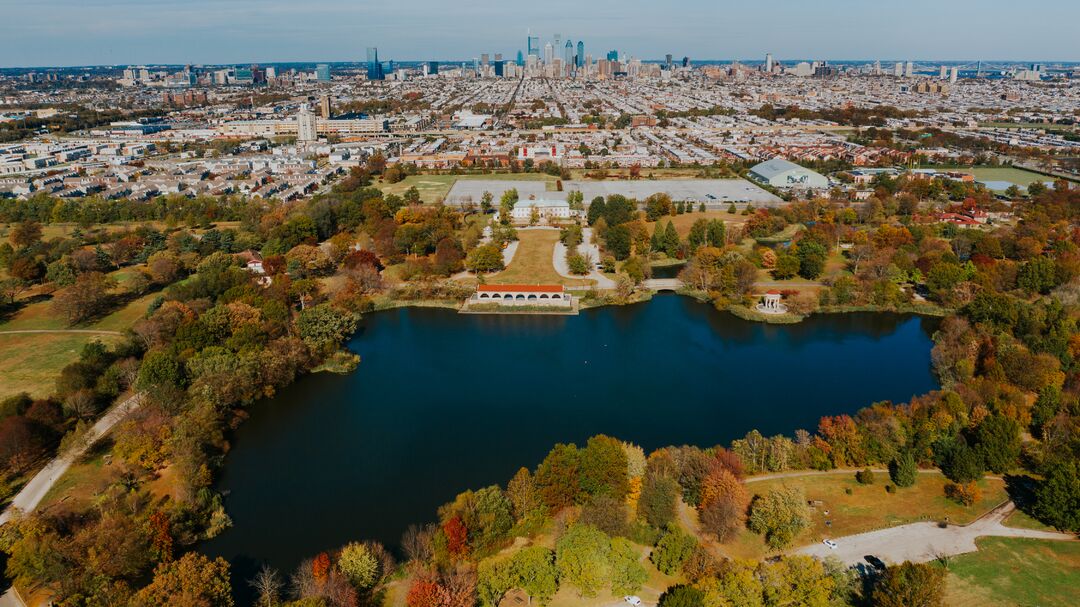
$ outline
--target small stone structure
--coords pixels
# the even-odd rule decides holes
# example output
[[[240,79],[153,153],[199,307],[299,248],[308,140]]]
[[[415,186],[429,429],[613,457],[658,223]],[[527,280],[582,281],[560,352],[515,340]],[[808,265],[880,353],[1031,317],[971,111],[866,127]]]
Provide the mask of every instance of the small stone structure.
[[[787,306],[781,303],[782,295],[779,291],[769,290],[756,305],[756,309],[759,313],[766,314],[778,315],[787,313]]]

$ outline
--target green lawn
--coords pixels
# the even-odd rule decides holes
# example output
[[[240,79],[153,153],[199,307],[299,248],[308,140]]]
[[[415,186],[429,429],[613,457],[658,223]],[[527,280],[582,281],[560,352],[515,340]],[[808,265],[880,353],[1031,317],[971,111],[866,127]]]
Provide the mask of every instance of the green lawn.
[[[974,175],[977,180],[988,181],[1007,181],[1015,184],[1021,187],[1026,187],[1036,182],[1041,182],[1052,183],[1055,179],[1036,173],[1021,169],[1009,167],[1002,168],[974,168],[961,171]]]
[[[954,557],[949,564],[948,584],[945,604],[958,607],[986,607],[1026,605],[1045,607],[1077,605],[1080,597],[1080,542],[1067,542],[1018,538],[991,538],[978,539],[979,552]]]
[[[861,485],[856,482],[853,474],[808,476],[750,482],[746,486],[752,496],[785,486],[802,488],[808,500],[817,500],[822,503],[812,509],[812,525],[797,538],[793,545],[799,546],[817,543],[823,539],[843,536],[925,520],[942,520],[947,516],[952,523],[967,524],[1007,499],[1003,480],[985,479],[979,482],[984,498],[971,507],[962,506],[944,498],[944,486],[948,481],[939,473],[920,473],[913,487],[899,488],[892,495],[884,489],[889,480],[886,473],[876,473],[876,482],[871,485]],[[730,556],[746,558],[761,558],[768,552],[762,537],[744,530],[738,538],[722,548]],[[846,494],[846,489],[851,489],[851,495]]]
[[[486,277],[487,282],[491,284],[560,284],[568,286],[588,286],[593,281],[563,278],[557,274],[552,264],[555,245],[559,237],[558,230],[518,230],[519,243],[517,251],[509,267],[502,272]]]
[[[110,346],[124,338],[110,333],[2,333],[6,331],[35,330],[66,330],[70,328],[64,320],[51,311],[51,301],[40,301],[26,306],[11,319],[0,324],[0,378],[0,399],[25,391],[36,397],[46,397],[54,391],[55,381],[63,367],[78,359],[81,349],[89,342],[98,340]],[[123,332],[142,316],[158,293],[152,293],[133,300],[97,321],[72,328],[83,330],[99,330],[105,332]]]

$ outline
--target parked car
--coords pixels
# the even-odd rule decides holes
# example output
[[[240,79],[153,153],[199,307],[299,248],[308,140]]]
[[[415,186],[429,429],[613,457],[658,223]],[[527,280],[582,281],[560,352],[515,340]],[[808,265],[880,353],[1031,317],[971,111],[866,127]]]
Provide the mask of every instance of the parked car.
[[[834,541],[829,539],[825,539],[822,543],[832,550],[836,550],[838,548],[838,544]]]
[[[637,596],[625,596],[624,599],[625,603],[634,607],[638,607],[642,605],[642,600]]]

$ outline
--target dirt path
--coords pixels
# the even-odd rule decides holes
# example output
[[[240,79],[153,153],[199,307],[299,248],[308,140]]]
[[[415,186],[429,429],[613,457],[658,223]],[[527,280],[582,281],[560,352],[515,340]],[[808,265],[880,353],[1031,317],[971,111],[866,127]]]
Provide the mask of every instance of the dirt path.
[[[873,555],[889,563],[916,562],[928,562],[943,556],[949,556],[977,551],[976,538],[989,536],[1014,537],[1066,541],[1078,541],[1074,534],[1009,527],[1002,523],[1015,509],[1013,502],[1008,501],[966,526],[951,525],[943,528],[932,522],[921,522],[837,538],[838,548],[831,549],[823,544],[817,544],[798,549],[798,553],[822,558],[835,557],[849,565],[864,563],[866,555]]]
[[[0,516],[0,525],[6,524],[14,515],[16,511],[29,512],[34,510],[49,491],[75,461],[85,453],[92,445],[106,434],[118,423],[142,403],[143,394],[136,394],[111,408],[91,427],[86,436],[66,452],[58,456],[51,461],[22,488],[5,511]]]

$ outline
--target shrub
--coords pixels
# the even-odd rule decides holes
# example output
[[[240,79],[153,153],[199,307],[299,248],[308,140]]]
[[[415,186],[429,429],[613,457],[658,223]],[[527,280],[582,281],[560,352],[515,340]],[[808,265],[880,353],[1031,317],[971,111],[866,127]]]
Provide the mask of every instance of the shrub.
[[[845,488],[845,494],[850,495],[854,494],[852,488],[848,487],[849,488]]]
[[[855,478],[859,484],[865,485],[869,485],[874,483],[874,474],[872,470],[868,468],[856,472]]]
[[[886,492],[891,494],[895,494],[896,490],[896,486],[892,484],[887,484],[885,487]]]
[[[944,491],[947,498],[964,506],[971,506],[982,498],[981,489],[973,482],[968,484],[949,483],[945,485]]]

